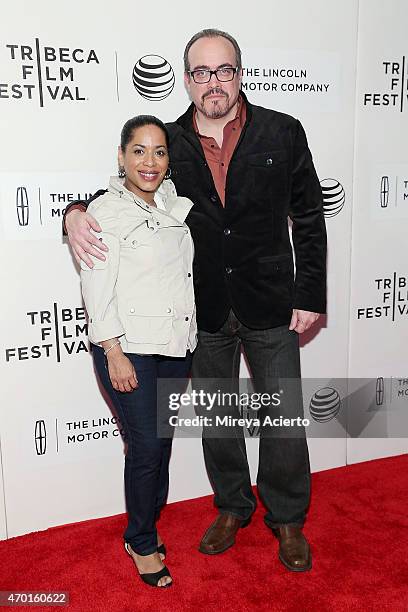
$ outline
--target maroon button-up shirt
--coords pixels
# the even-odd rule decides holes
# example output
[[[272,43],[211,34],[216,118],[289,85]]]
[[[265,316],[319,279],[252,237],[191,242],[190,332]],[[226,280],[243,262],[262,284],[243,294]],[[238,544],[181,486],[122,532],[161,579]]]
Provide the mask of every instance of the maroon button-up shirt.
[[[237,111],[235,118],[228,122],[223,131],[223,142],[220,148],[215,139],[211,137],[205,136],[199,133],[196,118],[196,110],[194,113],[193,121],[195,130],[203,148],[204,154],[212,175],[215,186],[223,206],[225,206],[225,196],[226,178],[229,164],[245,123],[246,117],[246,106],[244,100],[240,96]]]

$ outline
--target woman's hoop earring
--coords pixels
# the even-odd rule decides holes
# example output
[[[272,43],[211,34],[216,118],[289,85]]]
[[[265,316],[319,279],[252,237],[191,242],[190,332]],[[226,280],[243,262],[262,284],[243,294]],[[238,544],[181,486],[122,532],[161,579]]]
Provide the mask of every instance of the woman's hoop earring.
[[[123,178],[127,175],[126,174],[124,166],[119,166],[118,169],[118,176],[119,178]]]
[[[169,166],[165,174],[164,179],[170,179],[172,175],[172,171],[170,167]]]

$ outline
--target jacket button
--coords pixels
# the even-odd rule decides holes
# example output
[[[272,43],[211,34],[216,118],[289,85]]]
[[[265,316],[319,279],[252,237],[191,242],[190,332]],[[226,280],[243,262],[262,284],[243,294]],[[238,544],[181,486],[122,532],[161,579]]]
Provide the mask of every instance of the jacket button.
[[[189,319],[189,318],[187,315],[185,318],[185,321],[188,321]]]
[[[229,236],[231,234],[231,230],[229,228],[225,228],[224,230],[224,234],[225,236]]]
[[[232,272],[232,268],[230,267],[226,267],[225,270],[227,274],[231,274]]]
[[[172,309],[171,308],[167,308],[166,312],[170,314],[172,311]]]
[[[266,158],[266,164],[268,165],[272,165],[273,163],[273,162],[272,158],[268,158],[267,160]]]
[[[212,194],[210,197],[211,202],[216,203],[218,199],[217,196],[218,195]]]
[[[133,240],[132,243],[133,246],[136,246],[137,242],[136,240]]]
[[[130,308],[130,312],[133,313],[135,312],[135,308]]]
[[[155,224],[160,225],[160,222],[158,221],[155,222],[157,223]]]
[[[192,276],[191,273],[189,273],[186,275],[190,278]]]

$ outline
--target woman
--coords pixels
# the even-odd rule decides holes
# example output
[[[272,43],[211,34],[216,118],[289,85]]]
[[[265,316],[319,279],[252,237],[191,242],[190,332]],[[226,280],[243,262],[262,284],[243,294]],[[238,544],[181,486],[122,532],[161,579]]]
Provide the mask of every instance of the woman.
[[[133,558],[143,581],[152,586],[166,587],[172,584],[171,574],[163,563],[165,548],[156,532],[156,521],[168,493],[168,468],[172,438],[159,438],[157,431],[157,382],[159,378],[187,378],[190,369],[191,353],[196,345],[195,305],[192,278],[193,245],[190,232],[184,221],[192,205],[192,201],[177,196],[173,184],[168,179],[168,135],[165,125],[153,116],[136,116],[124,125],[118,150],[119,176],[111,178],[108,191],[90,204],[88,210],[99,222],[103,231],[99,236],[109,248],[105,262],[94,258],[93,270],[81,263],[82,291],[89,318],[89,337],[94,346],[92,351],[97,372],[116,409],[124,430],[128,447],[125,460],[125,492],[128,514],[128,525],[124,535],[126,550]]]

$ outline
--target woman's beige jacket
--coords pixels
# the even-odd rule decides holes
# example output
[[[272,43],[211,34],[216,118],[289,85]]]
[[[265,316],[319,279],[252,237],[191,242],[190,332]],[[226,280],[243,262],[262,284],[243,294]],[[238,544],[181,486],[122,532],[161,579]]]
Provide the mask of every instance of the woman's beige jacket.
[[[96,235],[109,247],[105,263],[93,257],[94,268],[90,269],[81,261],[81,277],[82,291],[89,318],[89,340],[97,345],[104,340],[119,337],[124,352],[173,356],[184,356],[187,350],[193,351],[197,342],[197,333],[192,272],[193,244],[190,231],[184,221],[193,204],[189,199],[177,196],[173,183],[168,180],[164,181],[155,195],[156,207],[150,206],[124,187],[122,178],[112,177],[107,192],[89,205],[87,211],[96,218],[102,229],[102,233]]]

